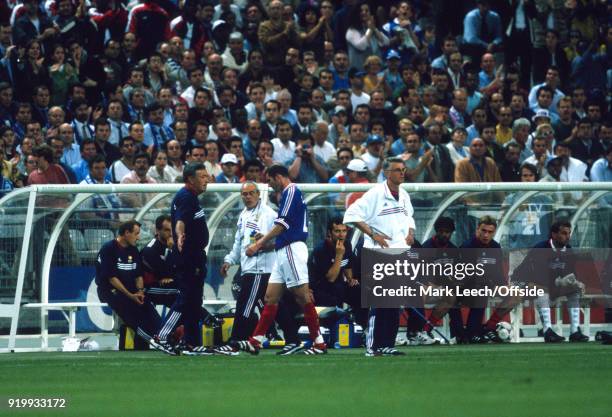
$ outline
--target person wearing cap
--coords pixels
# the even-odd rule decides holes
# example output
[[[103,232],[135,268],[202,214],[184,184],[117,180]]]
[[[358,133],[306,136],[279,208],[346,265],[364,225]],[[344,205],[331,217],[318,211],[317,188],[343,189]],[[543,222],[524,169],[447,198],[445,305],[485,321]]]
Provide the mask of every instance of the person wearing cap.
[[[355,112],[356,112],[358,106],[362,104],[366,104],[367,105],[370,101],[370,95],[363,91],[364,85],[364,77],[365,73],[354,68],[350,68],[348,75],[351,89],[351,94],[350,99],[351,105]]]
[[[381,72],[386,94],[389,98],[393,95],[395,91],[401,91],[405,85],[400,72],[401,58],[400,54],[395,49],[390,49],[385,56],[386,60],[387,68]]]
[[[330,112],[331,122],[328,127],[329,127],[328,139],[332,145],[336,146],[340,136],[348,134],[348,130],[346,126],[348,119],[348,115],[347,111],[345,107],[340,105],[336,105]]]
[[[366,163],[361,159],[354,159],[349,162],[346,168],[348,182],[352,184],[360,184],[369,183],[369,171]],[[346,195],[345,208],[347,209],[356,201],[363,196],[365,192],[351,192]]]
[[[366,141],[366,151],[361,156],[361,158],[365,163],[369,171],[371,171],[378,182],[382,182],[383,178],[381,171],[384,158],[385,148],[385,141],[380,135],[371,134]]]
[[[232,68],[242,73],[246,70],[248,63],[247,57],[248,53],[245,49],[243,35],[239,32],[232,32],[229,37],[228,45],[222,55],[223,61],[225,67]]]
[[[238,164],[238,160],[234,154],[230,153],[225,153],[222,157],[220,162],[222,171],[215,179],[215,183],[237,183],[240,181],[236,175]]]

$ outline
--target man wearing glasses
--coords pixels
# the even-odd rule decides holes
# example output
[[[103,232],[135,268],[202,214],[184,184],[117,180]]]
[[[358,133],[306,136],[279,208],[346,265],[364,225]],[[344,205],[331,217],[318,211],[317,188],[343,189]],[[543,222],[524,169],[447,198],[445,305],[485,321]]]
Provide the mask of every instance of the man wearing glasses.
[[[409,248],[414,242],[415,222],[413,216],[414,211],[408,193],[399,187],[404,182],[405,170],[404,162],[401,158],[393,157],[385,160],[383,164],[383,170],[386,177],[386,181],[373,187],[347,209],[344,218],[344,223],[357,228],[364,234],[364,248]],[[394,347],[399,325],[399,309],[371,308],[370,314],[366,348],[366,356],[395,356],[405,354]]]

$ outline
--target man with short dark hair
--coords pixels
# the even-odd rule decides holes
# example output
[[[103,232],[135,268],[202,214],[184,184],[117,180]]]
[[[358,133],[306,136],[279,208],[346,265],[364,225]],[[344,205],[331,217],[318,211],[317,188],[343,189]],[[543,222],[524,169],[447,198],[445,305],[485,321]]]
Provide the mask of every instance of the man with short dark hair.
[[[98,253],[96,264],[96,283],[99,300],[108,303],[112,310],[145,341],[154,347],[158,347],[152,339],[160,327],[160,317],[152,303],[145,297],[141,257],[136,246],[140,236],[140,223],[131,220],[120,225],[116,238],[104,244]]]
[[[576,266],[578,256],[569,244],[572,226],[570,222],[564,219],[556,220],[551,226],[549,238],[536,244],[527,254],[513,272],[512,281],[515,287],[537,287],[545,290],[544,295],[537,297],[534,303],[540,316],[543,328],[544,342],[549,343],[565,342],[565,338],[554,332],[552,328],[551,317],[550,301],[562,296],[567,297],[567,304],[570,320],[570,342],[589,342],[589,337],[583,334],[579,326],[580,322],[580,300],[585,284],[581,282]],[[507,297],[493,313],[485,325],[486,336],[494,342],[500,342],[494,330],[505,314],[509,313],[514,306],[522,301],[522,297]]]
[[[147,107],[147,111],[148,121],[145,125],[144,140],[144,145],[148,147],[153,146],[153,149],[156,150],[165,145],[170,140],[174,139],[175,137],[174,133],[170,127],[164,125],[164,117],[163,108],[158,103],[154,103]]]
[[[104,156],[108,167],[110,167],[113,162],[119,159],[122,155],[118,148],[109,142],[110,132],[110,123],[104,118],[98,118],[94,124],[94,140],[97,152],[97,154],[100,154]]]
[[[37,159],[37,169],[29,174],[27,182],[28,185],[57,184],[69,184],[70,182],[67,174],[60,166],[54,163],[54,153],[52,148],[47,145],[41,145],[34,148],[32,153]]]
[[[353,266],[356,261],[351,244],[347,237],[348,229],[341,217],[335,217],[328,222],[326,238],[315,247],[309,259],[309,274],[314,298],[318,306],[337,307],[341,308],[345,302],[352,308],[357,323],[363,328],[367,328],[367,309],[361,307],[361,289],[359,281],[353,275]]]
[[[134,166],[134,157],[136,153],[136,144],[133,138],[129,136],[127,136],[120,139],[119,144],[119,149],[121,153],[121,158],[112,163],[109,169],[111,180],[114,183],[119,183],[124,177],[130,173]]]
[[[134,156],[134,169],[122,178],[120,182],[122,184],[155,184],[158,182],[147,174],[150,166],[150,159],[147,153],[139,153]],[[154,194],[146,193],[130,193],[130,194],[121,194],[122,199],[128,207],[137,208],[143,207],[146,202],[152,198]]]
[[[474,265],[481,264],[484,270],[483,280],[472,279],[460,282],[464,288],[482,288],[483,283],[504,285],[505,281],[502,266],[502,256],[501,247],[498,242],[493,239],[497,228],[497,220],[487,214],[479,219],[476,231],[473,237],[465,241],[459,248],[472,250],[463,252],[462,262],[468,262]],[[489,342],[484,333],[482,324],[484,316],[487,297],[469,298],[470,309],[464,332],[462,323],[455,326],[457,339],[476,344]],[[494,277],[498,282],[488,281]],[[460,320],[460,313],[456,319]]]
[[[256,310],[261,310],[268,281],[273,268],[275,255],[273,251],[274,246],[273,241],[252,256],[246,256],[246,248],[273,228],[277,213],[261,201],[259,190],[254,182],[249,181],[244,183],[241,189],[241,197],[245,207],[238,219],[234,242],[231,252],[226,255],[220,272],[223,277],[227,276],[230,267],[236,264],[240,266],[240,277],[234,279],[233,286],[237,285],[239,290],[236,300],[236,311],[230,341],[227,345],[216,348],[214,352],[229,355],[239,354],[234,342],[248,339],[257,324]],[[290,355],[298,352],[303,348],[297,337],[297,327],[292,317],[284,313],[281,306],[281,313],[277,319],[283,328],[285,339],[285,347],[276,354],[283,355]]]
[[[91,159],[97,155],[97,151],[95,143],[92,139],[84,139],[80,144],[80,150],[81,160],[77,163],[71,166],[71,167],[75,174],[76,178],[76,182],[79,183],[88,175],[88,164]]]
[[[116,194],[94,194],[91,198],[82,203],[81,208],[85,211],[79,215],[83,218],[94,219],[104,219],[109,220],[118,218],[118,213],[107,210],[118,210],[121,206],[120,201]],[[110,184],[111,182],[108,177],[108,173],[103,155],[96,155],[88,162],[89,174],[79,184],[95,185],[96,184]],[[87,211],[89,209],[92,211]]]
[[[308,236],[307,217],[306,207],[299,189],[291,182],[287,168],[281,165],[274,165],[268,169],[268,183],[277,192],[281,193],[278,218],[274,220],[274,227],[266,234],[247,247],[245,252],[247,256],[253,256],[266,247],[268,242],[275,238],[275,253],[276,261],[269,279],[265,297],[265,305],[256,328],[249,340],[239,342],[236,347],[256,355],[261,348],[264,336],[277,315],[278,304],[286,287],[292,292],[304,313],[304,319],[307,325],[312,343],[311,347],[302,352],[308,355],[318,355],[327,353],[327,347],[320,332],[318,317],[309,287],[307,264],[308,251],[305,243]]]

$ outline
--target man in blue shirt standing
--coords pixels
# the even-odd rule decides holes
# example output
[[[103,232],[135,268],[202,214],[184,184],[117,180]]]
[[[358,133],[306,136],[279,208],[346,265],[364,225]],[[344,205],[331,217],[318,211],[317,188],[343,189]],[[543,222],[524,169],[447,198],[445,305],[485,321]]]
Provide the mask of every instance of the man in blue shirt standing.
[[[501,29],[502,25],[501,20],[498,14],[490,10],[490,4],[489,0],[476,0],[477,8],[468,12],[464,19],[463,49],[465,54],[472,57],[472,62],[478,62],[481,56],[486,52],[493,53],[499,51],[502,45],[502,34]]]
[[[278,304],[286,287],[293,293],[298,304],[303,308],[305,321],[308,327],[312,343],[311,347],[302,352],[308,355],[317,355],[327,353],[327,348],[320,332],[318,317],[309,287],[308,270],[307,266],[308,250],[306,244],[308,233],[308,221],[305,204],[300,190],[291,182],[287,168],[281,165],[273,165],[267,170],[269,184],[276,192],[281,193],[278,216],[274,221],[274,227],[262,237],[246,248],[246,256],[252,256],[261,251],[271,239],[275,239],[276,260],[269,279],[265,297],[265,305],[256,328],[249,340],[236,342],[238,348],[253,354],[257,354],[261,348],[263,340],[268,329],[275,319],[278,309]]]
[[[200,163],[192,163],[185,167],[183,173],[185,186],[178,191],[171,204],[171,217],[173,240],[176,244],[173,249],[174,275],[179,283],[179,294],[159,333],[159,343],[168,346],[167,339],[170,333],[181,319],[184,326],[184,334],[183,343],[177,347],[181,354],[188,355],[210,355],[214,354],[213,350],[200,345],[199,321],[201,317],[201,307],[203,295],[204,280],[206,275],[206,254],[205,249],[209,240],[209,234],[204,211],[199,202],[198,196],[204,192],[211,179],[204,165]]]

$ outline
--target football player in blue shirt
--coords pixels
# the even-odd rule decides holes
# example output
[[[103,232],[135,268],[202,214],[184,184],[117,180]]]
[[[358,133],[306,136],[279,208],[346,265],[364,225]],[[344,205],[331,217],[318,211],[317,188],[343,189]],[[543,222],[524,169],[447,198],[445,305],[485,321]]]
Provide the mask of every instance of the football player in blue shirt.
[[[303,351],[304,354],[311,355],[324,354],[328,351],[320,332],[318,317],[309,287],[307,263],[308,253],[306,242],[308,235],[308,221],[305,204],[300,191],[290,180],[288,170],[284,165],[272,165],[267,172],[269,185],[277,192],[281,193],[278,215],[274,222],[274,228],[248,247],[246,251],[247,256],[252,256],[264,248],[268,241],[275,238],[276,261],[269,279],[265,297],[265,306],[253,335],[248,341],[238,341],[237,346],[241,349],[256,355],[259,351],[266,333],[276,316],[278,309],[278,304],[286,287],[293,293],[298,304],[303,308],[305,321],[309,329],[310,336],[313,342],[311,347]]]

